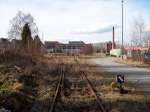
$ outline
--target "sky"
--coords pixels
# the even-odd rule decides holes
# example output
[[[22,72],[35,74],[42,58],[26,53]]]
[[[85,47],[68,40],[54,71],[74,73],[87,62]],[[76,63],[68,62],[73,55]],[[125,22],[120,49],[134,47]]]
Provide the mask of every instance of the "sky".
[[[19,10],[25,13],[30,13],[34,18],[39,30],[39,34],[40,38],[44,41],[58,41],[62,42],[73,41],[77,41],[81,40],[90,43],[94,43],[108,41],[112,40],[112,27],[115,26],[115,40],[121,42],[121,28],[122,24],[121,13],[121,0],[0,0],[0,37],[8,37],[7,33],[10,27],[10,20],[16,15]],[[132,24],[134,19],[140,16],[143,18],[148,31],[150,28],[150,10],[149,8],[150,4],[150,0],[125,0],[124,7],[124,39],[127,43],[130,39],[131,35]]]

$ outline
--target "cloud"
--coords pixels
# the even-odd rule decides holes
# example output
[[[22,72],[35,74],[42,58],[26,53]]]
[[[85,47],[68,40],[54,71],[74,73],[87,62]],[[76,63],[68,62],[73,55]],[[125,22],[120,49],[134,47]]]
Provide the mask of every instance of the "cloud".
[[[83,31],[73,32],[75,34],[100,34],[112,32],[113,25],[110,25],[105,27],[99,28],[98,28],[94,30],[88,31],[90,30],[83,30],[85,31],[81,30]],[[114,25],[115,29],[117,29],[121,26],[118,25]]]
[[[146,32],[150,32],[150,25],[147,25],[144,30]]]
[[[116,39],[120,40],[121,34],[121,30],[119,26],[121,26],[121,0],[0,0],[0,14],[1,18],[0,25],[4,26],[0,28],[0,36],[7,37],[7,31],[9,28],[9,22],[16,14],[19,9],[25,13],[30,13],[35,18],[37,26],[39,27],[40,36],[45,35],[43,36],[44,40],[63,40],[61,41],[70,40],[81,40],[89,42],[101,41],[110,40],[112,35],[112,25],[115,25],[115,28],[119,30],[116,31]],[[147,6],[146,8],[144,4],[140,3],[145,1],[143,0],[127,0],[124,5],[124,31],[125,31],[124,35],[126,39],[130,37],[129,33],[130,33],[131,22],[134,16],[135,16],[141,12],[144,17],[145,19],[146,17],[147,24],[150,24],[149,21],[150,16],[148,15],[149,11],[149,6],[150,2],[147,0],[149,3],[145,3],[148,5]]]

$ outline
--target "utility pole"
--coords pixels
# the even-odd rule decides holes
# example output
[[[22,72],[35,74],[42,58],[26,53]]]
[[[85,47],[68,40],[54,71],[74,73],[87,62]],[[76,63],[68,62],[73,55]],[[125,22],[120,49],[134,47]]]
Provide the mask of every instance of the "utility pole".
[[[121,49],[122,53],[121,52],[122,56],[122,60],[123,58],[123,54],[124,54],[123,50],[125,49],[123,49],[124,43],[123,44],[124,39],[123,41],[124,31],[124,13],[123,15],[124,11],[124,8],[123,3],[124,5],[124,0],[122,0],[122,45]]]

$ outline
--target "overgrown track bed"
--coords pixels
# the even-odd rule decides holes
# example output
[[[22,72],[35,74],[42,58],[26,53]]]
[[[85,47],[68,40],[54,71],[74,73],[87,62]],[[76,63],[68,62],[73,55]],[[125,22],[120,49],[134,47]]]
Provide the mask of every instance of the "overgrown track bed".
[[[85,71],[83,70],[84,71],[81,70],[80,73],[80,74],[87,84],[89,88],[89,91],[91,91],[93,96],[95,97],[95,101],[96,100],[98,105],[101,112],[107,112],[107,110],[106,110],[104,105],[102,99],[101,99],[99,94],[97,94],[96,90],[93,85],[91,81],[89,80]],[[81,65],[80,64],[77,58],[75,60],[77,64],[80,68],[83,68],[79,66]]]
[[[62,90],[64,86],[64,79],[65,75],[63,69],[63,67],[59,68],[61,69],[60,77],[56,90],[55,94],[50,107],[49,112],[54,112],[55,107],[56,103],[56,101],[57,101],[60,96],[61,98],[62,92]]]
[[[107,112],[103,104],[102,100],[98,95],[92,84],[88,78],[86,72],[85,72],[80,69],[80,65],[78,63],[75,59],[76,63],[73,68],[74,70],[74,72],[67,72],[69,71],[65,65],[59,69],[61,71],[59,80],[56,91],[50,106],[49,112],[80,112],[84,111],[89,112],[93,111],[98,112]]]
[[[106,110],[103,103],[101,98],[100,97],[96,92],[96,91],[93,86],[92,84],[86,75],[86,73],[82,71],[82,72],[79,73],[81,74],[83,78],[86,82],[87,83],[89,88],[90,88],[90,92],[91,90],[99,106],[101,112],[106,112]]]

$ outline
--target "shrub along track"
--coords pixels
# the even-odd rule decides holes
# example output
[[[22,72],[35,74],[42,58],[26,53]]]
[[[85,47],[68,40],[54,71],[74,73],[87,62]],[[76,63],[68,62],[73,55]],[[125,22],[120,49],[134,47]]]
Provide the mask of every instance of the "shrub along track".
[[[58,68],[54,70],[53,73],[51,73],[48,75],[48,77],[41,79],[44,80],[44,84],[43,82],[42,85],[39,87],[38,94],[32,106],[32,107],[29,112],[49,112],[51,108],[50,104],[51,105],[56,105],[52,103],[54,103],[54,98],[56,101],[57,96],[60,96],[57,94],[61,93],[58,91],[60,91],[60,87],[62,79],[63,74],[61,73],[63,73],[62,70],[63,66],[61,64],[56,67]],[[50,74],[54,74],[52,75]],[[56,92],[58,93],[55,93]]]

